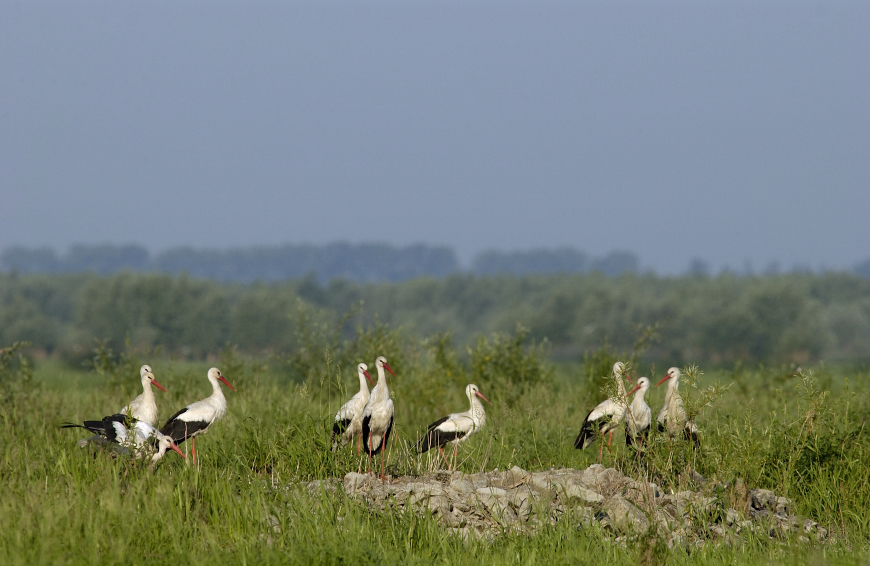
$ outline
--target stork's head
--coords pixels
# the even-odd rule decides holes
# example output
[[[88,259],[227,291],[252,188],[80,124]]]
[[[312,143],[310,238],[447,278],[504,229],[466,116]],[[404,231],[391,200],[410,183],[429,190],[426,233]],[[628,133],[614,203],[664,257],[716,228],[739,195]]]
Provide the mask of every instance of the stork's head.
[[[185,455],[178,447],[170,436],[157,432],[154,438],[154,444],[157,452],[152,457],[152,463],[159,461],[165,455],[166,451],[170,449],[178,453],[181,457],[186,459]]]
[[[395,378],[395,374],[388,364],[387,359],[383,356],[379,356],[376,360],[376,365],[379,369],[382,368],[388,370]]]
[[[487,398],[481,393],[477,385],[473,384],[469,384],[466,388],[466,394],[471,401],[472,396],[476,396],[482,399],[491,405]]]
[[[364,363],[360,363],[358,366],[358,372],[360,376],[364,376],[373,386],[375,385],[371,377],[367,371],[368,366]]]
[[[669,379],[673,379],[674,386],[675,388],[678,384],[679,379],[680,375],[680,369],[676,367],[671,367],[665,375],[656,385],[656,386],[660,385]]]
[[[637,381],[636,386],[630,391],[626,394],[626,398],[636,392],[639,392],[639,395],[643,396],[649,388],[651,382],[648,377],[640,377]]]
[[[144,387],[147,384],[152,384],[161,390],[166,392],[163,386],[157,382],[155,377],[152,371],[150,366],[144,364],[140,369],[140,374],[142,381]]]
[[[625,373],[625,366],[623,362],[617,361],[613,366],[613,376],[618,379],[624,376],[628,378],[629,382],[633,382],[632,381],[631,377]]]
[[[215,383],[219,380],[227,386],[234,391],[236,391],[235,389],[227,380],[221,373],[220,369],[214,367],[209,370],[208,375],[209,380]]]

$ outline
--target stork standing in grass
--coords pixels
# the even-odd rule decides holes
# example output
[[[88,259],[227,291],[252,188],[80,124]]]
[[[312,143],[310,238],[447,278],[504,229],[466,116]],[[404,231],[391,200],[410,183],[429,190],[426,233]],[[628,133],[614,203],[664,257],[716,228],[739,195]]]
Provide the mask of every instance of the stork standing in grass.
[[[358,373],[360,389],[351,399],[340,408],[335,416],[332,435],[334,451],[337,447],[336,437],[339,436],[342,446],[355,437],[358,439],[357,448],[358,455],[361,451],[362,423],[362,415],[370,397],[367,380],[375,385],[367,371],[366,363],[359,363],[358,368]]]
[[[632,445],[636,444],[639,446],[644,440],[648,436],[651,424],[651,410],[645,399],[645,395],[650,386],[650,381],[648,377],[642,377],[637,380],[635,388],[630,391],[626,396],[635,394],[634,398],[626,411],[625,421],[626,423],[626,445]]]
[[[422,438],[417,442],[415,447],[419,453],[424,453],[437,446],[449,470],[455,470],[457,463],[458,446],[470,436],[485,426],[486,416],[483,405],[478,398],[490,403],[475,384],[468,384],[465,391],[470,404],[469,411],[448,415],[431,424]],[[449,443],[454,443],[453,465],[451,465],[444,453],[443,446]]]
[[[123,454],[128,454],[132,451],[134,457],[141,458],[148,453],[153,452],[151,458],[152,466],[161,459],[170,448],[184,458],[185,456],[170,437],[165,435],[149,424],[123,414],[116,414],[97,421],[85,421],[81,424],[66,423],[60,428],[83,428],[92,432],[106,445],[116,447],[116,451]]]
[[[120,410],[118,414],[123,414],[132,417],[138,421],[146,423],[152,427],[156,427],[158,419],[158,411],[154,394],[151,388],[152,384],[159,389],[165,392],[167,391],[157,382],[150,366],[144,364],[140,369],[140,375],[143,389],[143,393],[133,399],[130,403]]]
[[[140,422],[146,423],[152,427],[156,427],[158,416],[158,411],[154,394],[151,388],[152,384],[161,390],[165,392],[167,391],[157,382],[150,366],[148,365],[142,365],[140,369],[140,376],[143,389],[143,393],[138,396],[125,406],[119,410],[117,414],[126,415]],[[100,435],[96,435],[89,438],[80,440],[77,446],[84,447],[90,443],[96,443],[106,441]],[[91,422],[100,422],[98,421],[88,421]]]
[[[376,359],[376,366],[378,373],[378,381],[371,393],[369,400],[364,409],[362,419],[362,442],[368,455],[368,469],[371,470],[371,458],[382,452],[382,468],[381,479],[385,478],[385,451],[391,430],[393,425],[394,407],[387,384],[385,370],[395,377],[393,370],[389,366],[385,357],[381,356]]]
[[[210,426],[225,415],[227,407],[227,401],[221,389],[219,381],[234,391],[236,390],[221,373],[218,368],[214,367],[208,371],[208,378],[212,385],[213,391],[212,395],[204,399],[191,404],[180,410],[168,420],[160,430],[160,432],[171,437],[175,443],[179,445],[189,438],[192,438],[192,454],[194,465],[196,462],[195,439],[197,435],[206,433]]]
[[[603,441],[604,435],[609,433],[608,446],[611,444],[613,431],[621,424],[628,406],[625,400],[626,392],[622,378],[625,368],[623,362],[616,362],[613,367],[613,377],[616,381],[618,394],[614,399],[607,399],[597,405],[585,418],[574,444],[577,449],[586,449],[600,434],[602,442],[599,457],[600,462],[603,455]]]
[[[670,436],[674,437],[681,432],[687,440],[691,440],[696,446],[700,445],[698,430],[694,422],[688,419],[683,402],[678,390],[681,373],[678,367],[671,367],[666,374],[657,384],[657,386],[669,380],[664,404],[656,418],[659,431],[667,431]]]

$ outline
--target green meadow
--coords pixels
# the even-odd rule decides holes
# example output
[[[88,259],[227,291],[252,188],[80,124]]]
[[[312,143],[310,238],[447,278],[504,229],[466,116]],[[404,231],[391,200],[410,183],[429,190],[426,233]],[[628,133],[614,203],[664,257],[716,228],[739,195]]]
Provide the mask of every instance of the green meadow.
[[[307,490],[309,480],[340,477],[365,465],[350,446],[333,453],[329,435],[335,410],[358,389],[355,364],[385,354],[398,377],[388,380],[396,407],[395,438],[386,463],[389,475],[416,475],[439,467],[438,454],[418,456],[410,448],[428,424],[445,414],[468,409],[463,386],[474,381],[492,402],[486,427],[461,447],[459,469],[468,473],[519,466],[530,471],[562,467],[583,468],[598,461],[598,443],[582,452],[572,446],[584,415],[606,395],[609,364],[618,357],[628,362],[635,374],[659,379],[667,368],[642,361],[643,339],[636,349],[618,353],[604,346],[573,362],[552,362],[545,344],[532,342],[525,332],[481,336],[473,345],[458,349],[444,334],[416,341],[381,323],[329,345],[313,330],[308,344],[291,355],[248,357],[229,346],[203,361],[178,360],[158,350],[127,348],[116,352],[98,343],[88,367],[51,358],[32,360],[25,349],[5,349],[0,364],[0,437],[2,441],[0,517],[0,563],[5,564],[521,564],[653,564],[815,563],[860,564],[870,561],[870,380],[866,366],[731,364],[727,366],[688,368],[680,389],[701,430],[701,449],[654,435],[642,460],[627,450],[620,430],[603,456],[604,464],[657,483],[666,491],[693,488],[691,470],[708,479],[708,491],[743,480],[747,487],[767,488],[793,500],[796,512],[823,525],[831,535],[823,542],[750,534],[739,534],[738,543],[669,548],[653,533],[641,533],[618,542],[604,529],[582,528],[568,519],[540,529],[466,541],[445,533],[431,516],[373,510],[337,492]],[[229,413],[197,441],[198,466],[170,452],[152,471],[144,462],[113,457],[108,451],[75,446],[82,430],[60,430],[60,424],[113,414],[140,391],[138,366],[148,362],[169,393],[155,391],[162,421],[184,405],[211,394],[205,372],[218,365],[238,392],[226,391]],[[664,386],[651,389],[647,399],[655,414],[663,403]],[[732,506],[733,490],[719,489],[713,493]]]

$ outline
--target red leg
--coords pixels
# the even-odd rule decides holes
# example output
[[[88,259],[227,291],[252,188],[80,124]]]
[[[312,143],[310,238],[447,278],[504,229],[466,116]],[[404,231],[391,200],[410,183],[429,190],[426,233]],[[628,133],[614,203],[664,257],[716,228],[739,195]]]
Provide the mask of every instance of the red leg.
[[[439,448],[439,450],[443,459],[444,459],[446,465],[447,465],[449,471],[450,467],[450,463],[444,454],[443,449],[440,445]]]
[[[192,437],[192,456],[194,465],[196,464],[196,460],[195,443],[195,437],[196,436]]]
[[[361,432],[358,436],[358,442],[357,449],[358,455],[361,455],[361,440],[362,436]]]
[[[386,438],[382,437],[381,447],[382,461],[382,471],[381,476],[382,482],[385,478],[385,471],[386,449]]]
[[[608,449],[611,445],[613,433],[615,431],[611,430],[609,434],[608,443]]]

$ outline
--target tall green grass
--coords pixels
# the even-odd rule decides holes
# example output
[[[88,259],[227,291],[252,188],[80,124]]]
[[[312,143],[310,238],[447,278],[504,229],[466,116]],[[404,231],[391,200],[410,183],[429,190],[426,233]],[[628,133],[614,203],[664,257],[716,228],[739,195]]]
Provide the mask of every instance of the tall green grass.
[[[709,479],[707,490],[736,506],[733,488],[738,477],[749,487],[769,488],[794,500],[796,511],[828,527],[836,539],[826,544],[750,536],[738,544],[668,549],[652,538],[615,542],[611,534],[567,520],[529,533],[506,533],[495,540],[463,540],[446,534],[431,517],[373,510],[330,490],[308,492],[307,481],[340,477],[365,465],[351,446],[333,453],[329,436],[334,412],[357,388],[354,367],[340,365],[341,351],[310,360],[306,382],[290,381],[280,360],[246,360],[230,347],[211,363],[189,364],[156,357],[147,360],[169,393],[156,392],[162,419],[187,403],[210,394],[205,370],[218,363],[238,391],[227,391],[229,414],[197,441],[198,467],[171,453],[151,472],[146,464],[112,457],[106,451],[76,448],[77,433],[57,428],[63,420],[78,421],[113,413],[138,391],[138,372],[125,379],[108,379],[114,365],[103,365],[104,375],[42,361],[31,375],[6,371],[3,385],[16,392],[0,408],[0,483],[0,564],[161,564],[165,563],[338,564],[625,564],[669,562],[685,564],[781,563],[866,563],[870,558],[870,444],[865,424],[870,413],[868,371],[818,367],[799,375],[787,368],[743,368],[701,376],[697,390],[684,387],[688,400],[712,383],[734,383],[714,404],[697,414],[703,442],[697,451],[685,442],[654,436],[642,457],[625,447],[620,432],[604,455],[604,464],[656,481],[666,491],[694,487],[689,471],[694,470]],[[440,467],[437,455],[416,456],[410,448],[432,420],[467,407],[463,384],[474,379],[491,401],[487,426],[460,448],[460,469],[469,473],[518,466],[532,471],[557,467],[583,468],[598,460],[598,446],[580,452],[572,447],[582,418],[599,399],[594,395],[602,380],[585,376],[586,365],[549,366],[542,354],[517,347],[509,337],[485,342],[467,358],[437,341],[412,346],[384,332],[344,346],[368,361],[380,340],[395,340],[391,362],[399,377],[389,379],[396,407],[396,440],[387,463],[391,474],[417,474]],[[519,356],[524,374],[512,377],[503,355]],[[656,414],[663,401],[663,386],[646,397]],[[634,368],[642,375],[653,371],[638,362]]]

